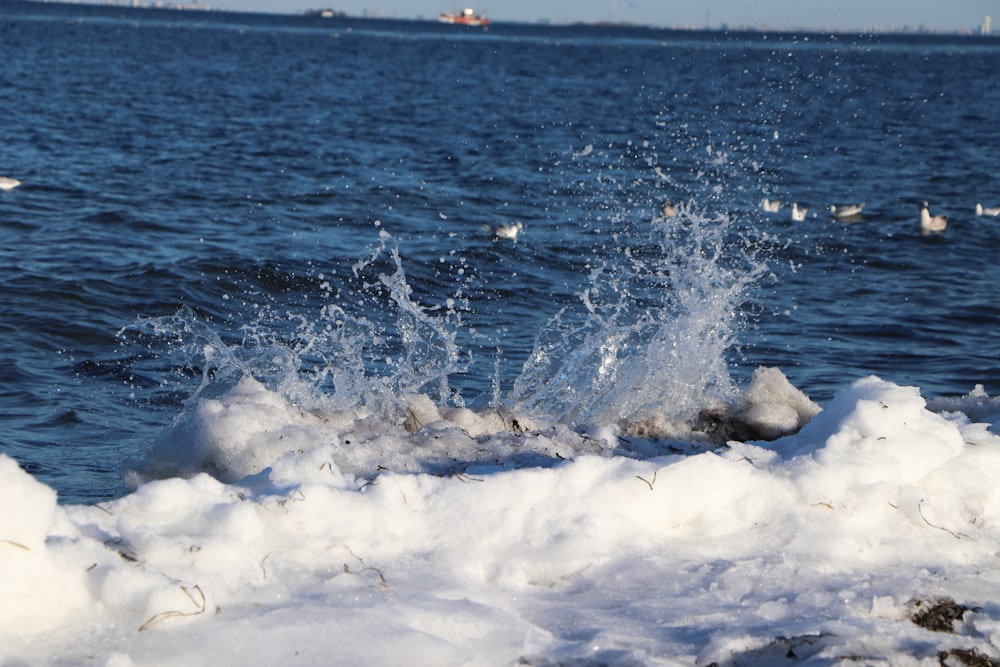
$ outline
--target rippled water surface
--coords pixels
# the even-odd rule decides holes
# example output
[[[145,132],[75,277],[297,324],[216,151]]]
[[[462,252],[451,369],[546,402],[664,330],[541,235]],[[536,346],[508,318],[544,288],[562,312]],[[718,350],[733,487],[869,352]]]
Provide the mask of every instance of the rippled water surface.
[[[796,385],[821,404],[854,378],[873,373],[933,395],[966,393],[979,382],[994,394],[999,383],[996,292],[1000,219],[974,216],[975,203],[998,206],[996,121],[1000,89],[985,85],[1000,67],[1000,41],[988,38],[734,34],[498,25],[483,33],[429,23],[115,9],[14,2],[0,5],[0,99],[5,110],[0,173],[24,183],[0,194],[0,297],[5,305],[0,320],[0,448],[71,501],[91,501],[123,493],[119,468],[145,451],[209,375],[231,367],[280,383],[290,368],[328,392],[369,392],[359,378],[470,405],[511,400],[579,420],[620,409],[622,386],[636,396],[669,374],[638,375],[643,364],[703,378],[720,371],[738,385],[758,365],[778,365]],[[922,199],[951,219],[944,233],[924,236],[916,220]],[[568,373],[585,395],[568,407],[546,381]],[[853,222],[831,220],[826,206],[864,201],[864,216]],[[519,220],[525,227],[516,242],[496,238],[485,228]],[[657,218],[663,200],[682,202],[682,215],[665,223]],[[674,358],[650,357],[650,340],[667,341]],[[805,222],[790,220],[791,200],[810,207]],[[760,210],[764,196],[787,202],[776,214]],[[231,359],[206,358],[206,349],[230,351]],[[616,362],[614,379],[600,374],[608,358]],[[676,386],[663,401],[684,402]]]

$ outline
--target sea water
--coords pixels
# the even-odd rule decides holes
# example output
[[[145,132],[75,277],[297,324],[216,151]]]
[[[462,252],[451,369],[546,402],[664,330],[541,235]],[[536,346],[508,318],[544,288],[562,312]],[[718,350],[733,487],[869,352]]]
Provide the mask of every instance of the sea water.
[[[666,425],[732,400],[758,366],[780,367],[794,385],[821,405],[852,380],[872,373],[940,397],[998,385],[994,247],[1000,222],[973,214],[976,202],[997,206],[995,115],[1000,93],[988,83],[1000,62],[997,39],[973,37],[717,33],[590,27],[491,26],[489,31],[447,29],[432,23],[135,10],[11,2],[0,7],[4,125],[0,173],[24,183],[0,194],[3,317],[0,449],[73,504],[125,494],[122,470],[134,470],[203,411],[250,378],[314,414],[351,414],[401,422],[417,417],[412,396],[426,396],[435,406],[520,415],[573,430]],[[951,219],[944,233],[922,236],[916,218],[921,200]],[[864,215],[850,222],[830,219],[827,206],[864,201]],[[525,226],[516,241],[494,237],[492,227],[518,220]],[[789,219],[791,201],[810,207],[805,222]],[[760,209],[763,197],[785,201],[777,214]],[[679,215],[664,219],[663,201],[680,203]]]

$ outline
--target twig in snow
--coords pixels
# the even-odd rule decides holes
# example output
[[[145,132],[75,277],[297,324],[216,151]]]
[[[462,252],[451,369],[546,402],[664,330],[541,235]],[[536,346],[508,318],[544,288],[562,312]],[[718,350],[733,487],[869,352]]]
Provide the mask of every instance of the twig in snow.
[[[934,528],[941,530],[950,534],[957,539],[961,539],[967,536],[961,533],[958,533],[942,526],[934,524],[927,520],[923,513],[922,508],[923,498],[918,503],[918,512],[926,524]]]
[[[404,423],[404,428],[411,433],[416,432],[422,429],[424,425],[418,418],[412,408],[408,407],[405,410],[409,417],[409,424],[412,428],[407,427],[406,423]]]
[[[648,485],[651,491],[654,490],[654,485],[656,481],[657,471],[655,471],[651,481],[647,480],[639,475],[635,476],[640,480]]]
[[[286,509],[286,504],[290,502],[296,502],[305,501],[306,499],[304,492],[303,493],[301,489],[297,488],[293,494],[289,497],[278,501],[278,504],[281,508]]]
[[[191,589],[184,586],[180,588],[197,608],[194,612],[185,612],[178,610],[173,610],[157,614],[149,619],[138,628],[138,632],[143,632],[159,622],[168,618],[195,616],[204,613],[206,608],[206,598],[203,592],[197,584]],[[196,599],[192,592],[196,592],[199,599]]]
[[[4,539],[0,539],[0,542],[8,544],[20,549],[27,551],[31,551],[30,548],[20,543],[10,540]]]
[[[373,566],[369,566],[365,563],[364,559],[357,555],[347,544],[341,546],[364,567],[358,572],[353,571],[347,563],[343,563],[343,570],[346,574],[357,575],[368,571],[375,572],[379,578],[380,582],[380,587],[384,590],[388,590],[388,583],[384,575],[381,570]]]
[[[379,587],[383,590],[387,590],[389,587],[387,580],[381,570],[372,566],[368,566],[364,568],[359,572],[352,571],[348,564],[344,563],[343,566],[343,570],[346,574],[359,575],[362,573],[370,571],[376,573],[380,581]]]

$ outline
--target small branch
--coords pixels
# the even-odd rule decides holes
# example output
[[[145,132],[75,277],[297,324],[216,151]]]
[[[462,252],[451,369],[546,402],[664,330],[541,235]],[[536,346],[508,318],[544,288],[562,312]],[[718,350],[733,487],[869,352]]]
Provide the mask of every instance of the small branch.
[[[655,490],[654,489],[654,485],[656,481],[657,471],[655,471],[651,481],[637,475],[636,477],[640,480],[648,485],[651,491]]]
[[[422,429],[424,425],[418,418],[412,408],[408,407],[407,406],[406,411],[410,419],[410,423],[413,428],[405,430],[412,432],[416,432]],[[405,423],[404,426],[405,429]]]
[[[31,551],[30,547],[24,545],[20,543],[10,540],[4,539],[0,539],[0,543],[4,543],[23,550],[27,551]]]
[[[922,507],[923,499],[918,502],[918,512],[925,523],[929,526],[941,530],[950,534],[957,539],[962,539],[962,537],[966,537],[966,535],[953,531],[945,527],[931,523],[923,514]]]
[[[343,573],[361,577],[365,572],[374,572],[377,576],[380,582],[377,586],[383,590],[388,590],[389,586],[388,582],[382,571],[378,568],[366,564],[363,558],[359,557],[347,544],[338,545],[345,550],[363,567],[359,570],[354,570],[346,563],[342,563]]]
[[[278,501],[278,505],[283,509],[287,509],[286,504],[290,502],[299,502],[307,500],[303,491],[298,487],[293,494],[289,497]]]
[[[197,607],[196,611],[190,612],[185,612],[177,610],[173,610],[157,614],[149,619],[138,628],[138,632],[143,632],[159,622],[169,618],[193,616],[199,615],[204,613],[206,608],[206,598],[203,592],[197,584],[191,589],[184,586],[180,588],[187,596],[192,603]],[[198,599],[192,594],[192,590],[197,593]]]
[[[378,577],[380,581],[379,588],[386,591],[389,587],[387,580],[381,570],[372,566],[368,566],[357,572],[352,570],[345,562],[343,568],[344,573],[352,575],[359,576],[365,572],[374,572]]]

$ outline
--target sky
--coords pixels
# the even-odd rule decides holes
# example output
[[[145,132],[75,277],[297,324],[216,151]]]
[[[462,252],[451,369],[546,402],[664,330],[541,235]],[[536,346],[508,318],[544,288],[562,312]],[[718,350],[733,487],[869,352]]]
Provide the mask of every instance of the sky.
[[[831,3],[820,0],[711,0],[696,3],[678,0],[458,0],[457,7],[470,6],[497,21],[554,22],[615,20],[658,26],[752,26],[782,29],[803,27],[836,30],[870,27],[925,27],[936,30],[978,29],[985,15],[993,15],[994,32],[1000,31],[1000,0],[837,0]],[[330,8],[356,16],[382,16],[394,18],[432,18],[442,11],[449,11],[456,7],[455,0],[200,0],[216,9],[287,13],[296,13],[310,9]]]

